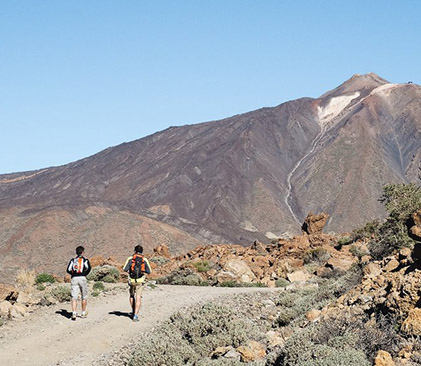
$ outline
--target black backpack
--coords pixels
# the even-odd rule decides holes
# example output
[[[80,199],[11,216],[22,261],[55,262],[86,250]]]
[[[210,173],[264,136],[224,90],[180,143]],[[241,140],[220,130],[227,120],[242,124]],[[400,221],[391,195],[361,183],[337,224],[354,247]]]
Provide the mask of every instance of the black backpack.
[[[129,271],[130,278],[134,279],[138,279],[142,277],[146,272],[145,268],[146,266],[145,261],[143,255],[138,254],[134,254],[132,260],[131,258],[131,263]]]

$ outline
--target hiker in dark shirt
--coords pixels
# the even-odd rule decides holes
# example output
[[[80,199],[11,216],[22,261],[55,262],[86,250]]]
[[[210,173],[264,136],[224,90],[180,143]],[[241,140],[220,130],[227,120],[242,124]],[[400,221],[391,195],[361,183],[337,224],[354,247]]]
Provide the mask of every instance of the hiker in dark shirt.
[[[67,267],[67,272],[72,276],[71,283],[72,307],[72,320],[76,320],[77,312],[77,302],[79,294],[80,292],[81,296],[81,304],[82,310],[81,317],[86,319],[87,313],[86,309],[87,305],[88,288],[86,276],[90,273],[91,268],[90,261],[83,256],[85,250],[83,246],[77,246],[76,251],[77,257],[71,259]]]
[[[132,318],[134,322],[139,321],[138,314],[140,309],[141,303],[141,299],[143,287],[146,279],[146,275],[151,273],[149,261],[143,256],[143,248],[141,245],[137,245],[134,249],[134,254],[127,259],[123,269],[125,272],[129,272],[129,298],[130,304],[132,308]]]

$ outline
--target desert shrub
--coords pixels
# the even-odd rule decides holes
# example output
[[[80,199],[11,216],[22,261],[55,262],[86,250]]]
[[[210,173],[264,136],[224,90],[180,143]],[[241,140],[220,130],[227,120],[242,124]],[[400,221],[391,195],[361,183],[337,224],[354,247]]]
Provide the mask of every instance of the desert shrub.
[[[343,245],[347,245],[352,243],[353,241],[352,237],[348,236],[343,236],[345,237],[341,237],[338,241],[338,244],[342,246]]]
[[[95,297],[99,296],[100,292],[98,291],[93,291],[92,294],[93,297]]]
[[[69,287],[67,286],[61,285],[56,287],[51,290],[51,295],[55,298],[60,302],[70,301],[71,299],[71,291]]]
[[[203,279],[189,268],[184,269],[179,269],[172,272],[168,275],[164,277],[157,279],[157,283],[162,284],[180,285],[199,286],[206,286],[210,284],[206,281],[202,280]]]
[[[95,282],[93,285],[93,290],[96,291],[103,291],[105,290],[105,286],[104,286],[103,282]]]
[[[16,283],[18,287],[23,288],[28,288],[34,285],[36,276],[35,271],[32,271],[24,269],[25,270],[19,270],[16,277]]]
[[[138,346],[128,364],[132,366],[149,365],[169,365],[173,366],[190,365],[212,365],[211,360],[203,361],[213,350],[220,346],[230,345],[237,347],[245,342],[252,332],[257,333],[251,324],[240,319],[234,311],[224,306],[209,303],[194,309],[190,312],[178,313],[174,315],[158,329],[148,336]],[[217,365],[225,365],[230,363],[223,363],[216,361]]]
[[[54,283],[55,281],[55,279],[53,275],[45,273],[41,273],[36,276],[35,281],[36,284],[45,283]]]
[[[383,189],[383,194],[380,200],[385,203],[386,210],[388,211],[390,217],[397,221],[404,222],[410,219],[412,213],[421,208],[421,188],[413,183],[408,184],[394,184],[386,185]]]
[[[364,251],[360,248],[355,245],[351,245],[349,249],[350,253],[356,257],[361,258],[364,256],[369,254],[368,252]]]
[[[158,266],[161,266],[169,261],[169,259],[162,257],[153,257],[148,260],[154,263]]]
[[[240,287],[240,284],[237,282],[233,280],[226,280],[228,281],[223,281],[219,283],[218,284],[219,287]]]
[[[268,286],[263,283],[259,282],[239,282],[232,280],[228,280],[230,281],[224,281],[220,283],[218,283],[218,287],[266,287]]]
[[[323,262],[327,261],[330,257],[330,256],[326,249],[325,249],[321,247],[317,247],[309,250],[304,253],[303,258],[304,263],[307,264],[313,262]]]
[[[337,278],[326,279],[320,280],[319,286],[282,292],[279,296],[276,303],[279,308],[279,314],[277,320],[278,326],[284,326],[296,321],[300,321],[304,316],[306,312],[312,309],[320,309],[337,298],[360,282],[362,275],[361,269],[356,265],[343,275]]]
[[[36,288],[36,289],[40,291],[44,291],[46,288],[47,287],[43,284],[41,283],[37,285]]]
[[[290,283],[287,279],[281,278],[280,278],[275,281],[275,286],[278,287],[285,287],[289,285]]]
[[[289,366],[358,366],[371,365],[363,352],[357,348],[357,337],[348,329],[339,322],[335,322],[333,325],[328,323],[318,324],[313,324],[306,328],[296,331],[287,341],[278,359],[278,364]]]
[[[240,361],[235,360],[231,360],[227,358],[222,357],[218,359],[215,359],[207,358],[197,361],[199,362],[195,362],[194,366],[242,366],[245,364]],[[257,366],[259,365],[263,366],[265,365],[265,361],[260,361],[260,363],[256,362],[255,362],[249,365]]]
[[[379,230],[379,226],[380,228],[381,224],[378,220],[374,220],[365,224],[365,226],[361,228],[355,229],[352,233],[352,241],[354,241],[362,239],[370,239],[378,236]]]
[[[380,313],[374,319],[364,318],[352,321],[351,326],[357,337],[356,346],[364,352],[369,360],[373,362],[378,350],[383,350],[387,351],[393,355],[397,350],[403,347],[404,338],[401,335],[396,325],[400,323],[396,317],[389,315],[384,315]]]
[[[409,235],[408,229],[412,224],[411,214],[421,208],[421,188],[415,184],[411,183],[409,184],[394,184],[386,185],[383,189],[383,194],[379,200],[384,203],[389,215],[383,224],[376,221],[369,223],[362,229],[357,230],[353,233],[355,238],[365,237],[370,239],[369,248],[371,256],[375,259],[381,259],[404,247],[413,247],[414,241]]]
[[[201,273],[206,272],[213,268],[213,263],[207,260],[202,261],[194,262],[193,265],[196,268],[197,272]]]
[[[92,270],[87,277],[88,280],[96,281],[101,281],[109,283],[114,283],[118,281],[120,277],[120,273],[118,269],[115,267],[108,265],[104,265],[102,266],[98,266],[92,269]]]

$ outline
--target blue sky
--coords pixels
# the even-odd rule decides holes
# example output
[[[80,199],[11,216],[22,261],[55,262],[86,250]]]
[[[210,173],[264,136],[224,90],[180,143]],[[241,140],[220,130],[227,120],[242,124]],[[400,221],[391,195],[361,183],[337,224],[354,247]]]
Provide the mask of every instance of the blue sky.
[[[374,72],[392,82],[408,82],[421,83],[421,1],[280,1],[249,0],[139,1],[76,0],[68,1],[24,1],[0,0],[0,174],[65,164],[89,156],[110,146],[137,139],[168,127],[220,119],[266,106],[274,106],[286,101],[305,96],[316,97],[335,87],[356,73]]]

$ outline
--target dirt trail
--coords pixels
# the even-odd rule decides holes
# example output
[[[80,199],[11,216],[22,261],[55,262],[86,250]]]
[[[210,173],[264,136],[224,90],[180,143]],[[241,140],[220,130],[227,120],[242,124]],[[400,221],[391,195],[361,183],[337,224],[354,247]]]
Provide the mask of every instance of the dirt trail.
[[[152,329],[175,312],[184,307],[213,299],[219,296],[233,294],[261,291],[277,291],[269,288],[231,288],[209,287],[171,286],[160,286],[154,289],[148,289],[144,292],[143,301],[140,317],[140,322],[134,324],[128,316],[129,307],[127,290],[126,286],[120,286],[115,289],[115,293],[89,299],[88,309],[89,313],[88,318],[84,319],[79,318],[75,321],[70,320],[70,304],[60,304],[39,310],[24,319],[11,322],[0,328],[0,365],[15,365],[30,366],[59,365],[66,366],[70,365],[89,366],[104,355],[111,354],[133,340],[138,333]]]

